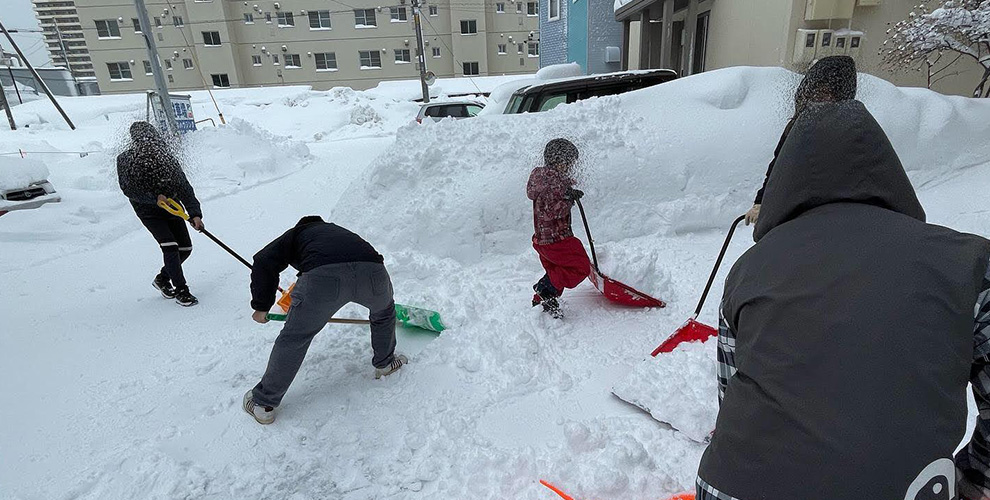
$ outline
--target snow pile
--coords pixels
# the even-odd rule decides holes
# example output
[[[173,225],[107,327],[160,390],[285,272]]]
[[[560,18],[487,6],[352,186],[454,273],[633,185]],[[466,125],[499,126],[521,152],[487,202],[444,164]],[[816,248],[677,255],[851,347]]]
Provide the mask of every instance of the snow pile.
[[[33,183],[44,181],[48,179],[49,173],[48,169],[42,161],[32,158],[22,158],[18,156],[0,155],[0,190],[8,190],[24,188]]]
[[[270,133],[242,119],[234,118],[221,128],[208,127],[185,135],[179,145],[179,154],[186,172],[201,196],[212,197],[244,189],[298,170],[304,167],[312,160],[308,147],[303,143]]]
[[[716,371],[716,340],[712,339],[704,343],[694,342],[681,345],[672,352],[648,358],[637,365],[624,380],[613,387],[613,393],[620,398],[637,406],[648,412],[657,420],[668,424],[698,442],[703,442],[714,428],[718,410],[718,400],[712,395],[717,394]]]

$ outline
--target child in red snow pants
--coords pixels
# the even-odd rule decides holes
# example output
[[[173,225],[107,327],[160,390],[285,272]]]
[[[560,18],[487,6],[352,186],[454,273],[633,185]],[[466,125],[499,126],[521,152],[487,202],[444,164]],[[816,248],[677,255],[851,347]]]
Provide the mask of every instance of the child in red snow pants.
[[[576,181],[569,175],[578,158],[578,149],[567,139],[554,139],[547,144],[544,154],[545,165],[532,171],[527,188],[528,197],[533,201],[535,233],[533,237],[533,243],[546,273],[533,288],[536,293],[533,299],[533,306],[542,304],[545,310],[556,317],[560,316],[558,298],[565,288],[574,288],[589,275],[591,264],[581,241],[574,237],[571,227],[571,210],[576,200],[583,196],[583,192],[574,188]]]

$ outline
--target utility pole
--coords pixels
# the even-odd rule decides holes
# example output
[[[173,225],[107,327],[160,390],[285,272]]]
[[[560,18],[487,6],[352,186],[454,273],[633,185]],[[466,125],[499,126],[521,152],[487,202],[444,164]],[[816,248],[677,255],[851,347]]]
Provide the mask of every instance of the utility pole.
[[[48,87],[47,83],[43,80],[15,42],[1,21],[0,24],[0,30],[12,45],[22,62],[29,70],[38,84],[46,94],[71,129],[75,131],[75,126],[62,108],[58,103]]]
[[[12,81],[12,85],[18,98],[19,103],[23,105],[23,100],[19,91],[16,80],[12,71],[12,66],[8,60],[7,66],[9,75]],[[0,47],[0,61],[3,57],[3,50],[1,45]]]
[[[413,13],[416,32],[419,68],[422,91],[424,105],[430,103],[429,89],[426,79],[427,70],[421,20],[421,4],[422,0],[412,0]]]
[[[77,92],[79,92],[78,82],[75,75],[68,58],[68,54],[66,48],[61,32],[57,23],[57,18],[52,18],[55,25],[55,29],[62,56],[65,63],[66,69],[70,72],[70,76],[72,79]]]
[[[4,108],[9,124],[11,130],[16,130],[16,125],[13,118],[12,114],[11,107],[6,97],[5,91],[3,87],[2,83],[0,83],[0,105]]]
[[[178,128],[175,116],[175,112],[171,102],[164,74],[159,57],[153,34],[153,28],[150,22],[147,9],[144,0],[134,0],[142,33],[142,36],[145,40],[152,71],[156,85],[158,97],[165,116],[166,123],[170,133],[174,135],[178,134]]]

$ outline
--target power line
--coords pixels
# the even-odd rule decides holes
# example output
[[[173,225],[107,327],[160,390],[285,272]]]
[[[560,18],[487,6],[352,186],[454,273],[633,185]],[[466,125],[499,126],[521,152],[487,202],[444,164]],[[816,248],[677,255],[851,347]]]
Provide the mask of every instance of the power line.
[[[432,24],[428,18],[424,18],[429,26],[431,27],[439,40],[447,49],[456,63],[461,65],[463,73],[464,65],[462,62],[458,60],[454,52],[439,33],[439,32]],[[464,75],[464,77],[468,78],[471,82],[474,87],[478,90],[479,94],[484,94],[484,93],[477,84],[471,76]],[[456,70],[455,73],[456,76]]]

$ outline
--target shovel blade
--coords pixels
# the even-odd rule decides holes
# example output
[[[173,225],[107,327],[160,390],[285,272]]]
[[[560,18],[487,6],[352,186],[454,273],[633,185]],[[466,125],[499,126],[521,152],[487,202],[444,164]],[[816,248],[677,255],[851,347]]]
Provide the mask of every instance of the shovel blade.
[[[692,318],[679,328],[654,350],[650,355],[654,357],[662,353],[669,353],[682,343],[687,342],[701,341],[703,342],[718,335],[717,329],[699,322]]]
[[[589,278],[593,284],[609,301],[620,304],[633,307],[657,307],[662,308],[666,306],[664,302],[648,295],[600,273],[600,272],[592,268]]]

